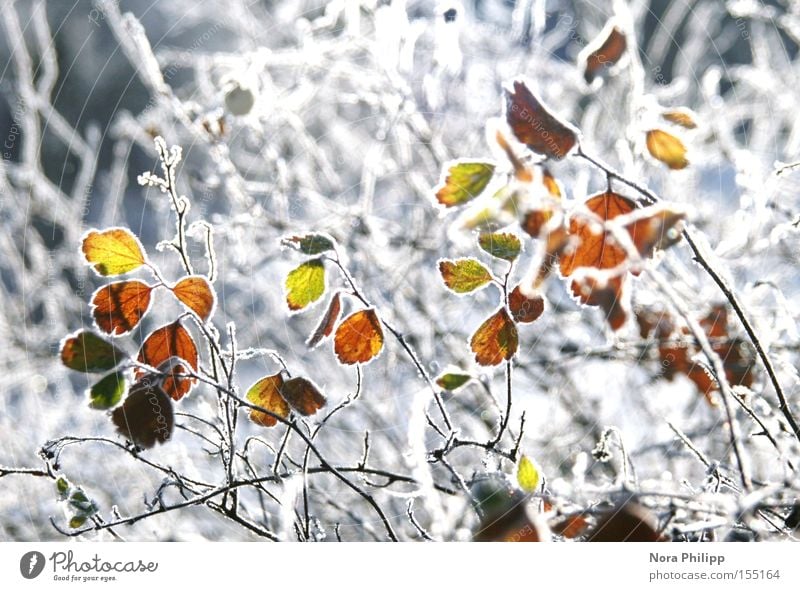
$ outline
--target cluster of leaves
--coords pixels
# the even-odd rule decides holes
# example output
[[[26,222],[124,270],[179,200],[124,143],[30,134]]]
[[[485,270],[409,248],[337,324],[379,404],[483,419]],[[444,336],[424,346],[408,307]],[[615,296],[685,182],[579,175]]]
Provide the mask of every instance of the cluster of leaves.
[[[192,317],[199,328],[209,321],[215,309],[216,295],[208,277],[187,274],[172,285],[165,282],[159,269],[149,260],[141,243],[129,229],[111,228],[102,231],[91,230],[82,239],[82,251],[86,261],[100,277],[120,276],[142,269],[148,269],[156,281],[149,283],[135,278],[112,282],[97,289],[91,297],[90,304],[97,331],[114,339],[128,335],[137,328],[151,307],[153,290],[161,289],[170,292],[185,308],[187,312],[173,322],[155,329],[144,338],[134,362],[125,350],[92,330],[80,330],[64,339],[61,345],[61,360],[67,368],[86,373],[106,373],[89,389],[90,407],[102,410],[114,409],[111,417],[119,432],[138,446],[147,448],[170,439],[174,423],[172,401],[179,401],[190,392],[197,380],[190,374],[198,372],[199,357],[196,342],[182,322],[183,317]],[[127,375],[131,373],[134,381],[129,388]]]

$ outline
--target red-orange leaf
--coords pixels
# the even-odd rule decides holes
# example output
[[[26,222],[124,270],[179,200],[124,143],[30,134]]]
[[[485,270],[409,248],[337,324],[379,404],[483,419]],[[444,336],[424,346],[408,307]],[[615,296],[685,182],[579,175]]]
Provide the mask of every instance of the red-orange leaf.
[[[285,380],[279,392],[292,409],[304,416],[309,416],[315,413],[326,404],[326,398],[322,395],[317,386],[307,379],[300,377]]]
[[[326,312],[321,319],[319,324],[314,332],[307,342],[307,346],[311,348],[315,347],[321,341],[332,333],[334,326],[339,317],[341,309],[341,302],[340,295],[337,291],[332,298]]]
[[[172,289],[173,293],[182,303],[196,314],[199,318],[205,322],[209,319],[214,309],[216,299],[214,289],[205,277],[197,276],[191,276],[180,280]]]
[[[92,313],[98,327],[106,333],[117,335],[126,334],[136,327],[150,306],[152,287],[138,280],[111,283],[98,289],[92,296]]]
[[[587,541],[592,542],[654,542],[665,541],[664,537],[658,531],[658,525],[655,516],[646,508],[632,502],[628,502],[607,512],[598,522],[589,534]]]
[[[635,203],[629,199],[613,192],[606,192],[592,196],[583,205],[599,219],[595,221],[588,216],[580,214],[574,215],[570,218],[569,232],[577,241],[573,248],[563,253],[560,262],[561,275],[568,277],[577,269],[583,267],[592,267],[598,269],[610,269],[622,264],[626,259],[626,251],[616,242],[610,232],[597,225],[619,216],[632,212],[636,207]]]
[[[513,317],[516,322],[529,323],[533,322],[540,317],[544,310],[544,300],[542,296],[537,294],[531,297],[526,296],[518,285],[512,291],[508,297],[509,308]]]
[[[472,337],[470,343],[477,362],[482,365],[497,365],[504,360],[510,360],[516,352],[518,347],[518,335],[516,326],[504,306],[480,325]]]
[[[367,363],[379,354],[382,349],[384,340],[380,322],[374,310],[369,309],[356,312],[347,317],[337,328],[334,340],[334,350],[341,363],[350,365],[358,363]]]
[[[556,116],[550,113],[536,95],[528,88],[524,82],[518,80],[513,82],[513,91],[506,89],[506,120],[518,140],[526,145],[534,152],[558,160],[567,156],[577,143],[578,137],[577,130],[571,125],[561,120]]]
[[[132,386],[129,394],[121,406],[117,407],[112,414],[112,421],[116,426],[118,432],[141,448],[151,448],[157,443],[163,443],[170,439],[174,425],[174,416],[171,400],[153,378],[145,378]]]
[[[650,258],[656,249],[665,249],[677,243],[681,237],[680,232],[685,213],[668,207],[656,205],[641,210],[641,216],[631,223],[626,225],[626,229],[631,237],[635,246],[642,258]]]
[[[196,372],[198,368],[198,354],[195,342],[180,322],[176,321],[153,331],[145,340],[139,352],[138,361],[164,371],[168,370],[174,363],[166,363],[173,361],[173,358],[178,358],[184,361]],[[172,379],[168,385],[165,380],[165,387],[170,386],[167,392],[174,400],[180,400],[191,388],[196,379],[186,377]],[[144,370],[136,369],[137,377],[146,374]]]
[[[614,26],[613,22],[609,22],[597,38],[588,45],[579,57],[579,62],[584,64],[584,78],[587,83],[591,83],[600,71],[617,63],[623,55],[627,46],[626,37],[618,27]]]

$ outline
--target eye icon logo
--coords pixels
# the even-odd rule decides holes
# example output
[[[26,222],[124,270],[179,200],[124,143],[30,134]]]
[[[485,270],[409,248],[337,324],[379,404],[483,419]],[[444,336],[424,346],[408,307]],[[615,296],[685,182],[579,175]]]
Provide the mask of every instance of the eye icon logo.
[[[39,576],[42,572],[46,563],[44,555],[37,551],[32,551],[24,554],[20,560],[20,571],[23,577],[27,579],[33,579]]]

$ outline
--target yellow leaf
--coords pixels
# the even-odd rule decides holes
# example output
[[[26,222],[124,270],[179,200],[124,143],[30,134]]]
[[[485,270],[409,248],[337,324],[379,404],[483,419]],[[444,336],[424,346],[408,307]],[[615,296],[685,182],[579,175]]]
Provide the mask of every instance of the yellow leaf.
[[[523,455],[519,461],[517,469],[517,482],[522,490],[530,493],[535,491],[539,483],[539,473],[533,463],[528,457]]]
[[[143,250],[139,241],[133,233],[123,228],[112,228],[101,232],[94,230],[90,231],[83,239],[82,250],[88,263],[92,264],[96,272],[103,276],[117,275],[126,273],[138,268],[146,262]]]
[[[648,150],[653,157],[664,163],[671,169],[675,170],[682,169],[688,166],[689,162],[686,158],[686,148],[681,140],[674,136],[662,130],[656,129],[647,131],[646,142]]]

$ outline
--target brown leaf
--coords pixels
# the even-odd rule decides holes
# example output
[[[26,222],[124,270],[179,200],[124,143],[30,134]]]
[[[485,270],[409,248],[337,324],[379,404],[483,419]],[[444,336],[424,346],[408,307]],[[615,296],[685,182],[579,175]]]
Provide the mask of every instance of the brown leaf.
[[[650,511],[638,504],[630,501],[611,510],[601,517],[596,525],[589,534],[587,541],[592,542],[658,542],[666,540],[657,530],[657,521]]]
[[[150,305],[152,288],[143,282],[134,280],[111,283],[100,288],[93,294],[91,303],[93,316],[98,327],[107,334],[118,335],[126,334],[136,327]]]
[[[302,415],[307,416],[313,415],[326,404],[326,399],[320,392],[316,385],[309,380],[301,377],[297,377],[285,381],[280,389],[280,393],[292,409]]]
[[[562,191],[560,186],[558,182],[548,169],[545,168],[542,173],[542,181],[550,196],[556,199],[561,199],[562,195]]]
[[[250,387],[246,394],[246,399],[250,402],[284,418],[288,417],[290,408],[280,391],[284,383],[283,376],[279,373],[274,375],[265,377],[259,380]],[[260,410],[250,409],[249,416],[250,420],[257,424],[267,427],[271,427],[277,424],[278,420],[274,417]]]
[[[510,311],[515,322],[528,323],[533,322],[540,317],[544,310],[544,300],[542,296],[537,294],[532,297],[525,296],[518,284],[508,296],[508,302]]]
[[[306,344],[309,348],[313,348],[332,333],[335,324],[339,317],[341,309],[341,304],[340,293],[335,293],[330,302],[327,310],[320,320],[320,322],[315,331],[308,340]]]
[[[514,170],[516,179],[522,182],[530,182],[533,178],[533,173],[519,158],[514,151],[501,131],[497,131],[496,136],[496,141],[506,154]]]
[[[180,322],[176,321],[155,330],[146,338],[139,352],[138,361],[159,369],[175,357],[182,359],[196,372],[198,368],[198,355],[197,348],[193,339]],[[196,380],[188,377],[184,378],[176,378],[170,382],[167,392],[175,401],[179,400],[189,391]],[[145,374],[145,370],[137,368],[135,374],[139,377]]]
[[[174,294],[185,306],[191,310],[204,322],[209,319],[215,307],[215,293],[213,288],[206,278],[201,276],[192,276],[181,279],[172,289]]]
[[[609,22],[596,39],[591,42],[580,55],[579,62],[584,64],[584,78],[587,83],[591,83],[600,71],[617,63],[623,55],[627,47],[626,37],[618,27]]]
[[[617,331],[626,323],[627,314],[623,301],[623,294],[624,276],[610,276],[593,271],[586,270],[571,285],[572,292],[582,304],[600,307],[604,312],[607,320],[612,330]]]
[[[134,384],[124,402],[111,413],[112,421],[116,426],[118,432],[140,448],[151,448],[157,443],[164,443],[170,439],[174,426],[174,416],[171,400],[153,377],[148,377]]]
[[[470,344],[476,360],[481,365],[498,365],[504,360],[510,360],[516,352],[518,347],[518,335],[516,326],[504,306],[494,314],[484,321],[471,338]]]
[[[626,252],[616,241],[610,232],[598,227],[598,223],[587,216],[579,214],[571,216],[568,233],[577,241],[572,249],[568,249],[561,255],[560,266],[561,274],[565,277],[569,276],[577,269],[583,267],[592,267],[598,269],[608,269],[616,267],[626,260]],[[584,203],[585,207],[603,223],[618,216],[630,213],[636,208],[635,202],[612,191],[593,195]]]
[[[535,153],[559,160],[568,155],[578,141],[578,131],[571,125],[561,120],[547,110],[535,94],[528,88],[524,82],[518,80],[513,82],[513,91],[506,89],[506,120],[517,139],[528,146]]]
[[[384,340],[380,322],[374,310],[369,309],[356,312],[347,317],[337,328],[334,339],[334,350],[341,363],[350,365],[358,363],[367,363],[378,355],[382,349]]]

